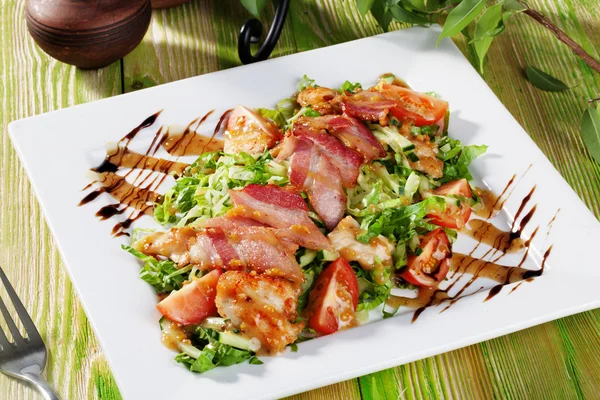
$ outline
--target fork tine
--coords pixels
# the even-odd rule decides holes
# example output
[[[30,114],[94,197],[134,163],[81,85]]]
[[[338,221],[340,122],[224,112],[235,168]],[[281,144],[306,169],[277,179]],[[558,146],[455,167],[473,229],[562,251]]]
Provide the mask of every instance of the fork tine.
[[[39,333],[32,320],[9,281],[2,268],[0,266],[0,277],[18,315],[26,331],[29,340],[37,339],[41,339]],[[19,335],[18,331],[12,320],[9,322],[10,316],[2,300],[0,298],[0,306],[2,307],[2,311],[9,326],[13,335],[16,339],[15,332]],[[12,327],[9,323],[13,322]]]
[[[3,350],[0,350],[0,354],[2,351],[6,351],[9,348],[10,344],[7,337],[2,329],[0,329],[0,348]]]
[[[23,337],[21,335],[16,325],[11,317],[7,308],[1,297],[0,300],[0,310],[4,316],[4,318],[12,334],[15,343],[18,343],[19,341],[23,341]]]

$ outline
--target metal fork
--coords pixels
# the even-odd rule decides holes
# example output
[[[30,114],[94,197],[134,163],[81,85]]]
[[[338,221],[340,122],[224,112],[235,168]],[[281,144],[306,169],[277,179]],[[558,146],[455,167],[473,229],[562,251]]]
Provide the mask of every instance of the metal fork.
[[[14,377],[28,382],[36,387],[46,400],[59,400],[58,396],[43,378],[41,374],[46,362],[46,348],[38,332],[26,310],[0,266],[0,277],[17,313],[21,320],[27,334],[27,338],[23,338],[10,315],[4,302],[0,299],[0,309],[12,335],[14,342],[9,341],[4,331],[0,328],[0,371]]]

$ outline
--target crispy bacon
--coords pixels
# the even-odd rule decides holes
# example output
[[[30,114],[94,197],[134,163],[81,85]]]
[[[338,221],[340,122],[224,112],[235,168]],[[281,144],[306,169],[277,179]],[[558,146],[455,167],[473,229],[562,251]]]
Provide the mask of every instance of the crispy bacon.
[[[355,118],[347,116],[329,115],[325,116],[303,119],[304,123],[317,129],[325,129],[332,135],[338,138],[344,144],[350,148],[355,150],[362,154],[366,162],[379,158],[385,157],[386,153],[381,144],[365,124],[361,121]]]
[[[298,246],[288,241],[280,240],[276,231],[270,228],[256,226],[252,227],[242,227],[225,231],[220,228],[204,228],[196,229],[189,227],[173,228],[167,232],[157,232],[147,236],[134,244],[135,248],[147,255],[167,257],[177,263],[180,268],[189,264],[196,265],[203,269],[224,268],[228,270],[248,269],[254,271],[284,277],[291,280],[302,282],[304,278],[302,271],[296,261],[294,254]]]
[[[290,159],[290,165],[289,174],[291,183],[298,186],[307,192],[311,204],[317,213],[325,223],[326,227],[330,230],[334,229],[343,217],[346,207],[346,198],[342,183],[342,179],[339,171],[325,155],[319,151],[318,147],[310,140],[301,137],[296,139],[295,151]]]
[[[225,231],[238,228],[245,227],[265,226],[265,225],[255,220],[241,216],[231,215],[224,215],[226,216],[217,217],[204,220],[194,223],[194,226],[204,228],[221,228]]]
[[[342,99],[342,109],[346,115],[366,121],[378,122],[383,126],[387,126],[388,122],[388,112],[397,104],[394,100],[390,99],[375,89],[368,89],[352,95],[345,95]]]
[[[340,172],[344,187],[351,188],[355,186],[363,158],[358,152],[344,145],[338,139],[331,135],[327,134],[325,130],[318,130],[310,127],[310,122],[311,118],[300,117],[293,128],[292,134],[297,137],[308,139],[314,143],[320,151],[328,157],[332,163]]]
[[[333,247],[342,257],[348,261],[357,261],[365,270],[373,270],[375,267],[377,257],[383,265],[391,265],[392,259],[391,255],[395,248],[393,244],[387,239],[381,235],[371,239],[368,244],[363,243],[356,240],[356,236],[360,233],[360,225],[350,216],[346,216],[338,225],[335,230],[329,233],[328,237]]]
[[[261,346],[259,350],[259,354],[276,354],[282,352],[287,345],[294,342],[304,327],[304,322],[296,322],[297,316],[297,300],[302,290],[300,285],[275,277],[264,275],[254,275],[250,273],[235,271],[225,272],[218,280],[216,292],[216,303],[219,314],[224,318],[229,319],[234,326],[239,330],[241,335],[250,339],[255,338],[260,341]]]
[[[308,216],[308,208],[301,196],[274,185],[260,185],[252,184],[241,190],[229,190],[230,196],[236,207],[229,212],[233,215],[244,216],[276,228],[287,228],[297,244],[305,247],[317,250],[326,249],[330,247],[326,238]]]
[[[341,98],[340,94],[338,92],[328,88],[322,87],[309,87],[300,92],[297,97],[297,101],[301,106],[305,107],[309,106],[323,115],[332,114],[341,114],[342,111],[340,102]]]
[[[276,144],[282,137],[281,131],[274,123],[258,114],[254,111],[244,106],[239,106],[234,109],[229,118],[225,134],[226,138],[223,150],[227,153],[234,153],[245,152],[253,155],[260,154],[276,145]]]
[[[269,275],[283,277],[298,282],[304,282],[304,276],[302,271],[295,258],[294,254],[297,249],[297,245],[291,245],[279,239],[271,229],[260,227],[248,227],[248,228],[227,232],[229,242],[233,247],[246,268],[255,271],[268,274]]]
[[[268,231],[278,237],[289,253],[295,253],[298,247],[293,236],[288,229],[272,228],[252,219],[237,215],[235,210],[231,213],[226,215],[205,220],[198,223],[194,223],[194,226],[206,228],[221,228],[227,232],[234,230],[235,232],[240,233],[256,232],[258,230],[252,228],[260,228],[261,231]]]

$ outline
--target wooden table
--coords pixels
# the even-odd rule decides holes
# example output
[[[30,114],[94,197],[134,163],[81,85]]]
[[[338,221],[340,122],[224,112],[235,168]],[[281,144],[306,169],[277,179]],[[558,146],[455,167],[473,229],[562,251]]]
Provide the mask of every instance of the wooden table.
[[[50,59],[29,39],[24,20],[24,1],[4,0],[0,2],[0,127],[0,262],[30,311],[50,351],[46,375],[63,399],[121,399],[117,387],[68,277],[27,178],[8,138],[6,126],[12,120],[238,65],[236,46],[238,29],[248,16],[237,1],[199,0],[175,9],[154,12],[152,24],[142,44],[124,59],[99,71],[82,71]],[[468,399],[500,398],[531,399],[566,398],[600,398],[600,309],[566,318],[452,352],[296,396],[308,399],[414,399],[445,398]],[[507,30],[491,47],[484,79],[596,216],[600,216],[600,166],[590,157],[579,135],[579,123],[587,98],[600,96],[600,77],[573,55],[544,29],[524,15],[513,19]],[[357,13],[353,0],[295,0],[274,57],[330,45],[379,33],[379,29],[372,18],[364,19]],[[596,0],[534,0],[532,6],[545,13],[596,58],[600,58],[600,2]],[[543,92],[532,87],[522,75],[525,64],[532,64],[567,82],[574,89],[559,93]],[[29,388],[0,374],[0,400],[41,398]],[[274,10],[269,7],[263,20],[269,24]],[[465,42],[458,40],[459,47],[465,49]],[[576,251],[598,251],[594,249],[572,249]]]

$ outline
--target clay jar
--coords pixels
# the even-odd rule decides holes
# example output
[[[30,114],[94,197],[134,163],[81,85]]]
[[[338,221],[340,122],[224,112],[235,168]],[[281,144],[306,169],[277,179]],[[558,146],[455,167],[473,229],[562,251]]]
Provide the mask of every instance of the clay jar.
[[[172,7],[186,3],[190,1],[191,0],[152,0],[152,8],[167,8]]]
[[[29,31],[36,43],[49,55],[63,62],[85,69],[94,69],[108,65],[129,53],[140,43],[149,26],[151,15],[151,0],[27,0],[26,9],[26,20]]]

